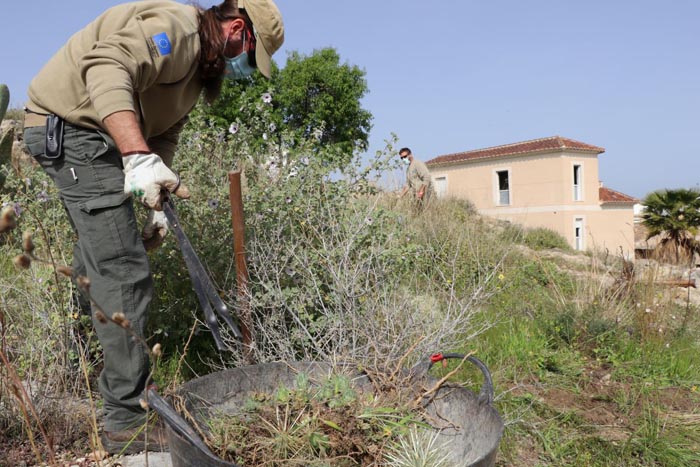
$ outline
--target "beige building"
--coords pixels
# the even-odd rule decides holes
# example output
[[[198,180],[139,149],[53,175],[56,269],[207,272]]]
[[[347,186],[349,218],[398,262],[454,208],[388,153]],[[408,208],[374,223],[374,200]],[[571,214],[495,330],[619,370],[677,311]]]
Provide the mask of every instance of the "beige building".
[[[636,199],[602,186],[599,179],[598,155],[604,152],[603,148],[562,137],[556,136],[541,139],[440,156],[427,162],[438,197],[452,197],[470,200],[481,214],[510,221],[528,227],[546,227],[562,234],[574,249],[581,250],[607,250],[614,255],[624,254],[625,258],[634,259],[634,218],[633,209]]]

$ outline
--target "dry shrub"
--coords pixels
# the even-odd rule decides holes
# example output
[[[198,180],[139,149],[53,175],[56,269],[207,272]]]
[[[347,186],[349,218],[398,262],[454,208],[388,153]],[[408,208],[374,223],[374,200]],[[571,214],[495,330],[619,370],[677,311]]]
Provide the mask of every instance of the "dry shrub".
[[[340,210],[328,208],[322,211],[308,206],[300,208],[301,216],[295,220],[299,233],[290,238],[285,224],[263,231],[258,231],[249,246],[251,281],[248,298],[253,314],[255,331],[254,356],[257,361],[304,360],[354,361],[369,365],[398,358],[415,342],[421,341],[412,359],[446,349],[465,349],[469,340],[493,325],[481,312],[481,307],[494,291],[493,280],[509,250],[509,244],[490,244],[484,234],[485,224],[459,203],[436,201],[429,210],[416,214],[410,206],[396,203],[385,195],[373,195],[355,199]]]

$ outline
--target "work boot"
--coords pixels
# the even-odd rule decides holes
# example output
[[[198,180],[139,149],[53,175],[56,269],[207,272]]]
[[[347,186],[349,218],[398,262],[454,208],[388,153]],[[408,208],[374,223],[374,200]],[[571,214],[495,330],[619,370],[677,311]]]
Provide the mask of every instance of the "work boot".
[[[111,454],[136,454],[146,450],[156,452],[167,452],[169,449],[165,427],[157,426],[149,429],[148,434],[148,444],[146,447],[145,436],[145,430],[143,426],[115,432],[102,432],[101,441],[104,449]]]

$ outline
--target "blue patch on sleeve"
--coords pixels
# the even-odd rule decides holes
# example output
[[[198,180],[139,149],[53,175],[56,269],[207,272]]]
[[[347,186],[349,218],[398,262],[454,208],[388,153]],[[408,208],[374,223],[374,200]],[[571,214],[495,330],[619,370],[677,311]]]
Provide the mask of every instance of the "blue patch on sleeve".
[[[172,47],[171,43],[166,33],[163,32],[152,36],[152,39],[160,55],[163,56],[167,55],[171,53]]]

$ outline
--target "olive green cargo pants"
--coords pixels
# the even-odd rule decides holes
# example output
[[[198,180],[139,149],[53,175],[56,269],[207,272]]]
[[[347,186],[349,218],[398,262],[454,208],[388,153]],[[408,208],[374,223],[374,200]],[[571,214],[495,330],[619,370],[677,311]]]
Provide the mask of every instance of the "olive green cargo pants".
[[[123,193],[124,181],[122,158],[113,141],[106,133],[65,124],[63,155],[55,160],[45,156],[45,127],[25,128],[24,141],[29,151],[56,184],[70,221],[78,237],[74,250],[73,266],[78,273],[86,275],[91,280],[90,295],[108,316],[121,310],[130,321],[132,329],[139,335],[143,334],[153,287],[148,260],[137,226],[132,201]],[[145,349],[129,335],[127,331],[111,322],[104,324],[95,320],[93,307],[93,323],[103,350],[104,368],[100,376],[99,388],[104,400],[104,429],[111,432],[120,431],[144,422],[146,415],[139,402],[148,378],[148,361]]]

